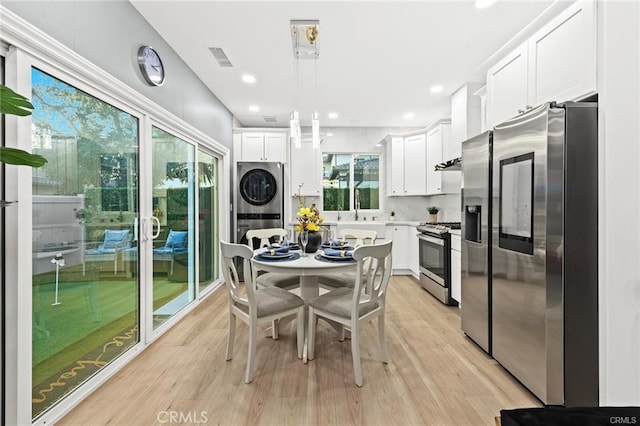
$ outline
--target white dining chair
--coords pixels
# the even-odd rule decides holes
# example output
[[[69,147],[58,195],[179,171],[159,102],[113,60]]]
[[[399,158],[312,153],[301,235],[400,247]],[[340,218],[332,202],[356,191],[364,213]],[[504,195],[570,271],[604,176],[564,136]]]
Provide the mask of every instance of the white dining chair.
[[[276,287],[271,287],[260,289],[256,289],[256,275],[250,261],[253,256],[253,251],[251,247],[244,245],[229,243],[220,241],[223,275],[227,287],[229,299],[229,330],[226,356],[226,360],[232,360],[235,332],[235,321],[238,317],[249,326],[249,339],[247,365],[245,376],[245,383],[250,383],[254,375],[258,325],[265,322],[271,322],[292,315],[296,315],[297,323],[297,346],[298,358],[302,359],[304,338],[304,301],[299,297],[283,289]],[[242,293],[235,262],[237,257],[243,266],[245,281],[245,292]]]
[[[258,276],[257,283],[259,287],[276,287],[283,288],[288,290],[299,286],[299,277],[296,275],[291,275],[280,273],[264,273]],[[267,229],[256,229],[247,231],[246,236],[249,246],[254,247],[256,240],[259,240],[259,247],[269,246],[271,243],[270,239],[276,239],[280,242],[288,235],[287,230],[280,228],[269,228]]]
[[[344,326],[351,329],[351,344],[355,382],[358,387],[363,385],[359,345],[359,333],[363,326],[374,318],[378,318],[378,331],[380,343],[381,357],[384,364],[388,363],[384,331],[386,296],[386,292],[391,274],[392,254],[391,256],[392,240],[381,244],[365,245],[360,246],[354,250],[353,257],[357,260],[356,277],[353,288],[338,288],[309,301],[308,340],[308,356],[310,360],[314,359],[316,327],[316,317],[322,317],[342,325],[340,336],[340,340],[344,341]]]
[[[377,232],[373,230],[353,229],[342,229],[340,232],[341,241],[352,245],[355,247],[368,244],[374,244],[377,239]],[[355,279],[355,272],[350,271],[338,274],[334,273],[321,276],[318,283],[326,288],[332,288],[353,287]]]

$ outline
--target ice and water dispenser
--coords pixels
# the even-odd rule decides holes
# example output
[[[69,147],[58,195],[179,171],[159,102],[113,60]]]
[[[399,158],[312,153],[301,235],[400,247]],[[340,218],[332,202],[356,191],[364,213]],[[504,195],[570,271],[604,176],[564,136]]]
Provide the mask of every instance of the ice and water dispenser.
[[[466,205],[465,208],[465,216],[464,239],[471,242],[481,243],[481,228],[482,218],[481,211],[482,213],[481,205]]]

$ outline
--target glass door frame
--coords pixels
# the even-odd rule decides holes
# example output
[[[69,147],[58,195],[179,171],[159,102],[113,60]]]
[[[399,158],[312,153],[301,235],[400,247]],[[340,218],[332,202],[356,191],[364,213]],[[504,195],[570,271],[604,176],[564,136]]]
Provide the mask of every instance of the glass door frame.
[[[141,197],[141,202],[144,206],[145,215],[140,215],[142,224],[140,232],[141,238],[141,250],[144,254],[143,262],[140,262],[141,276],[146,278],[142,282],[145,288],[141,296],[144,306],[143,319],[145,332],[143,336],[145,343],[150,343],[160,336],[191,311],[189,307],[194,305],[198,301],[199,257],[194,252],[194,298],[178,312],[154,330],[153,325],[153,287],[154,282],[153,271],[153,235],[154,231],[153,208],[153,168],[148,166],[145,170],[141,170],[141,174],[145,176],[144,198]],[[198,143],[178,129],[162,122],[149,118],[144,122],[144,133],[149,137],[145,140],[149,145],[140,151],[145,151],[143,164],[153,165],[153,151],[152,128],[155,127],[174,136],[192,147],[194,152],[194,165],[197,165],[198,155]],[[197,214],[196,209],[199,201],[198,186],[194,188],[194,214]],[[199,222],[194,219],[193,227],[195,236],[199,235]]]
[[[151,124],[171,131],[195,145],[196,159],[200,148],[212,151],[219,160],[218,177],[219,201],[229,200],[230,162],[230,150],[155,104],[105,72],[89,64],[80,56],[51,39],[43,36],[28,24],[21,24],[18,30],[7,31],[2,41],[16,44],[8,49],[5,62],[6,84],[19,93],[31,93],[31,68],[35,67],[136,117],[139,124],[139,200],[139,214],[139,218],[149,218],[152,213],[150,172],[144,169],[150,156]],[[5,199],[21,201],[4,212],[6,225],[4,239],[12,243],[5,252],[5,282],[15,284],[6,288],[6,346],[12,350],[5,353],[5,392],[6,422],[20,424],[31,424],[31,385],[32,369],[31,356],[32,302],[31,295],[32,273],[32,170],[26,167],[7,167],[5,179],[13,185],[6,185]],[[196,301],[172,320],[152,334],[150,325],[149,296],[149,267],[139,268],[140,341],[33,422],[36,424],[48,424],[56,421],[139,354],[147,345],[194,308],[201,299],[196,283]],[[31,121],[22,117],[5,116],[7,145],[31,151]],[[229,235],[230,217],[226,209],[220,208],[219,235]],[[152,242],[145,241],[140,252],[139,265],[150,264]],[[138,220],[139,237],[144,233],[144,220]],[[219,277],[215,284],[205,294],[209,294],[223,282]]]

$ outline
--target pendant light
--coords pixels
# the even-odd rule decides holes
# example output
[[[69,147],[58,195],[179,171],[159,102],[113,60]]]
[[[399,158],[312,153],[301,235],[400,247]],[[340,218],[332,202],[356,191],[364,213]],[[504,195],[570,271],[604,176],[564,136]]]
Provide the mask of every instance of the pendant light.
[[[317,62],[319,55],[317,40],[319,32],[319,20],[291,20],[290,23],[294,56],[294,76],[296,80],[296,87],[294,93],[294,108],[290,115],[290,139],[292,144],[297,148],[301,147],[301,140],[302,136],[301,132],[299,115],[296,109],[297,105],[297,97],[299,82],[299,77],[298,60],[305,59],[315,60],[314,67],[314,111],[311,116],[312,140],[312,145],[316,150],[320,144],[320,127],[317,108],[318,94]]]

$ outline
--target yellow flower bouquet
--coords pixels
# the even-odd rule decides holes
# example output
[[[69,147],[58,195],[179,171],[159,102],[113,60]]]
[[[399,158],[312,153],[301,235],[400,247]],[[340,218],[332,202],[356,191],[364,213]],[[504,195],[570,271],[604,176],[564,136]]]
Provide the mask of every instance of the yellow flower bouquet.
[[[310,231],[319,231],[321,227],[320,226],[324,219],[320,215],[319,211],[314,203],[311,207],[307,207],[301,206],[297,212],[296,217],[298,221],[298,225],[296,225],[295,229],[297,232]]]

